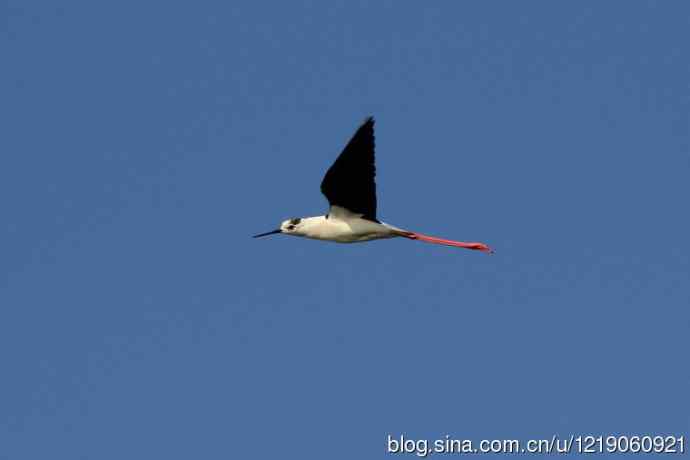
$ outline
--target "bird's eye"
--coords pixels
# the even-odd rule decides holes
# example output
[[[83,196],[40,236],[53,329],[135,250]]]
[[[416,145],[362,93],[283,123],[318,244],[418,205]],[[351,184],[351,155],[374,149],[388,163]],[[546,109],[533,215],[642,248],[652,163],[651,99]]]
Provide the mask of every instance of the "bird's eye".
[[[291,231],[292,230],[294,230],[295,226],[293,225],[289,225],[288,224],[287,229]]]

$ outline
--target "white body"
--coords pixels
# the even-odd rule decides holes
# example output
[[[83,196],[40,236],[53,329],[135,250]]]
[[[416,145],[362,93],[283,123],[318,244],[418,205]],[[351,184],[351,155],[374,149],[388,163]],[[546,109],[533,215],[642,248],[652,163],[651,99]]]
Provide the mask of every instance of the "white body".
[[[358,215],[336,206],[332,206],[328,216],[303,217],[296,226],[290,221],[285,221],[281,226],[282,233],[314,239],[332,241],[342,243],[362,242],[377,239],[399,237],[405,231],[383,223],[379,223],[362,218]]]
[[[328,215],[330,217],[322,216],[310,217],[301,219],[303,224],[297,231],[290,232],[290,234],[315,239],[333,241],[343,243],[349,243],[367,241],[375,239],[388,238],[392,238],[398,236],[389,226],[364,219],[358,217],[345,220],[340,218]]]

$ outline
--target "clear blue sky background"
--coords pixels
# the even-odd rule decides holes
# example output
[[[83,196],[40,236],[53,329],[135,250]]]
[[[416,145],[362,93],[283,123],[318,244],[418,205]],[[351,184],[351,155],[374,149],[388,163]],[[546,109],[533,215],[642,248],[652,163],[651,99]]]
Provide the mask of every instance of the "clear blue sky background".
[[[0,457],[9,459],[386,458],[385,437],[529,438],[576,433],[689,434],[690,428],[690,219],[687,206],[690,192],[690,6],[685,2],[267,2],[30,2],[10,0],[1,5],[0,151]],[[369,114],[376,116],[380,219],[395,225],[448,238],[485,241],[497,249],[495,256],[402,240],[345,246],[287,237],[251,240],[287,217],[323,214],[327,206],[318,189],[323,174],[359,123]]]

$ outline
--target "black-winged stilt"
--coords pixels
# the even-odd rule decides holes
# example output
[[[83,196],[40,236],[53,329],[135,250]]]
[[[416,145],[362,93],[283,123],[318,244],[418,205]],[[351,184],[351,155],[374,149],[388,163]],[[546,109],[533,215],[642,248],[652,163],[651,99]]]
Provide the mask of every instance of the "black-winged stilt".
[[[336,160],[327,172],[321,184],[321,190],[331,205],[327,215],[313,217],[295,218],[283,221],[278,229],[253,236],[256,238],[274,234],[283,234],[344,243],[362,242],[377,239],[400,237],[432,243],[483,251],[489,253],[493,252],[486,244],[475,242],[462,242],[433,237],[395,227],[379,221],[376,216],[377,206],[375,176],[376,172],[375,161],[374,118],[369,116],[359,128]]]

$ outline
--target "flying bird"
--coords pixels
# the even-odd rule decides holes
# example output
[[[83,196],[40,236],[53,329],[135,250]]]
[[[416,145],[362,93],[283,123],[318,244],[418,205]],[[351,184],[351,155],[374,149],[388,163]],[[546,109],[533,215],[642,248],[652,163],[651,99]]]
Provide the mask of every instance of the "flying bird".
[[[377,220],[377,213],[374,121],[373,117],[368,117],[355,133],[336,160],[326,173],[321,184],[321,191],[331,205],[327,215],[312,217],[294,218],[283,221],[278,229],[252,236],[257,238],[275,234],[282,234],[343,243],[351,243],[398,237],[492,253],[491,248],[484,243],[456,241],[434,237],[398,228]]]

